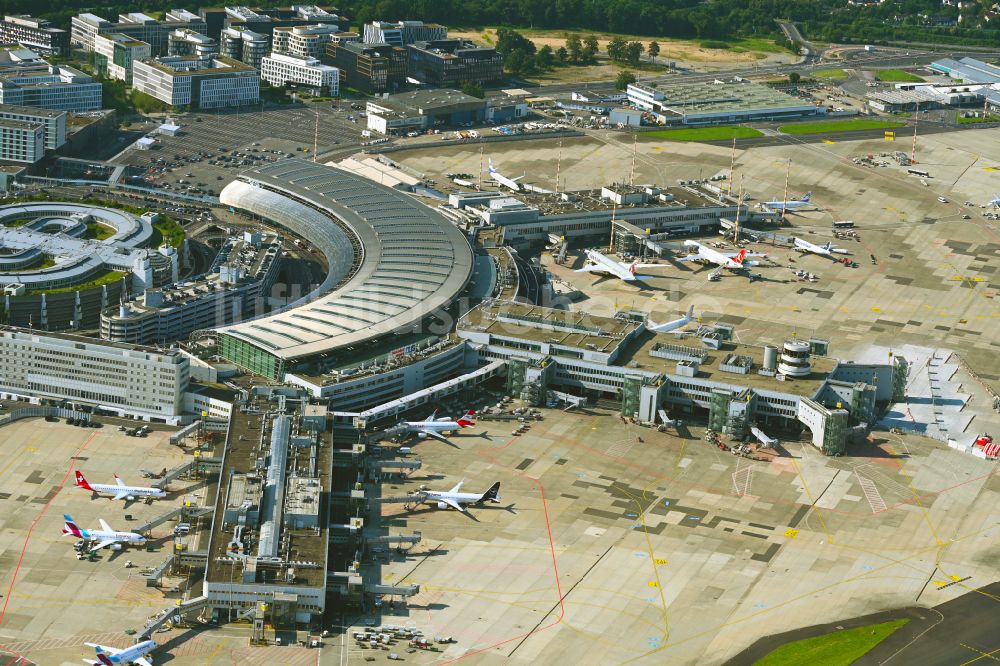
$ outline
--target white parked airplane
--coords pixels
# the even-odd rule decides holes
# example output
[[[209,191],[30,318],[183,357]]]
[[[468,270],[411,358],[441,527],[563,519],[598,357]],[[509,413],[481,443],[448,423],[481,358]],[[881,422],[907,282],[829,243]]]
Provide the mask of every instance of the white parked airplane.
[[[485,493],[465,493],[459,492],[464,483],[464,479],[448,492],[421,490],[418,494],[423,496],[422,502],[436,504],[439,509],[453,508],[466,513],[465,505],[472,504],[482,504],[486,502],[500,503],[500,482],[495,482]]]
[[[122,550],[123,545],[131,544],[140,545],[146,542],[142,535],[131,532],[121,532],[113,530],[106,521],[100,519],[101,530],[84,530],[78,527],[69,515],[64,514],[65,525],[62,533],[97,543],[91,550],[97,550],[109,546],[114,550]]]
[[[76,486],[95,493],[112,495],[115,500],[126,500],[130,502],[139,497],[162,498],[166,497],[166,492],[160,488],[127,486],[117,475],[114,475],[116,485],[104,484],[90,484],[80,471],[75,471]]]
[[[510,178],[503,175],[495,169],[490,158],[488,172],[495,182],[499,185],[505,186],[514,191],[521,191],[521,186],[516,182],[525,176]]]
[[[648,276],[638,274],[636,269],[654,267],[664,267],[664,264],[642,264],[635,262],[628,264],[617,261],[595,250],[585,250],[587,264],[574,272],[585,272],[600,273],[612,276],[627,282],[633,282]]]
[[[759,265],[760,262],[747,260],[747,256],[755,256],[766,257],[766,254],[756,253],[748,253],[744,248],[737,253],[724,253],[704,245],[694,240],[687,240],[683,243],[688,247],[693,247],[697,249],[696,253],[679,258],[679,262],[687,262],[691,261],[714,264],[720,267],[735,270],[745,270],[750,267]]]
[[[112,666],[134,664],[141,666],[152,666],[152,661],[145,656],[158,646],[151,640],[146,640],[124,649],[119,649],[92,643],[85,643],[86,646],[95,648],[97,660],[83,659],[84,662],[93,666]]]
[[[427,420],[415,422],[404,421],[403,424],[409,432],[414,433],[421,439],[429,437],[451,444],[443,434],[444,432],[455,431],[475,426],[475,421],[473,421],[474,411],[470,409],[463,417],[456,420],[436,419],[436,411],[430,415]]]
[[[693,321],[693,305],[691,305],[685,315],[680,318],[661,324],[656,324],[650,320],[647,320],[647,328],[652,331],[658,333],[665,333],[682,327]]]
[[[801,199],[788,201],[778,200],[763,202],[763,206],[770,210],[792,210],[805,207],[810,205],[811,192],[806,192]]]
[[[834,254],[849,254],[848,250],[834,247],[832,242],[828,242],[824,245],[820,246],[799,238],[793,238],[795,249],[804,253],[811,253],[823,256],[830,257]]]

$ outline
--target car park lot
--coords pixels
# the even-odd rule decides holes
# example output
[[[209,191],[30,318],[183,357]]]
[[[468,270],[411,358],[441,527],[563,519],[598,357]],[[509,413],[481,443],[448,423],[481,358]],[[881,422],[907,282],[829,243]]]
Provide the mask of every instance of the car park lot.
[[[872,441],[855,447],[843,458],[826,458],[806,442],[786,442],[774,462],[755,462],[725,453],[704,441],[700,427],[662,432],[625,422],[615,413],[594,409],[577,413],[549,410],[522,435],[511,436],[511,424],[480,420],[476,428],[452,439],[457,449],[429,439],[410,446],[424,468],[381,486],[385,496],[450,488],[464,478],[463,491],[480,491],[501,480],[501,502],[468,509],[469,515],[429,506],[384,505],[382,522],[392,534],[421,532],[423,540],[404,556],[386,550],[380,569],[383,584],[420,584],[421,592],[404,603],[385,598],[375,622],[454,637],[455,643],[404,655],[413,664],[467,657],[471,663],[578,661],[582,663],[720,663],[760,635],[914,602],[937,604],[965,591],[926,583],[947,576],[985,581],[995,572],[988,556],[995,530],[997,489],[989,464],[925,439],[876,432]],[[373,652],[349,637],[345,649],[352,660]]]
[[[186,459],[180,449],[169,444],[169,431],[154,430],[146,437],[129,437],[109,423],[99,428],[70,426],[62,420],[25,419],[0,427],[0,506],[4,507],[0,523],[0,604],[0,645],[39,664],[62,663],[62,659],[76,663],[90,651],[79,643],[96,640],[121,647],[132,641],[122,632],[130,628],[140,628],[146,617],[174,603],[163,591],[147,586],[142,571],[160,564],[173,548],[171,522],[153,529],[148,549],[133,546],[119,551],[103,548],[94,561],[77,559],[72,536],[62,536],[63,514],[69,514],[83,529],[100,529],[99,518],[107,521],[114,530],[126,531],[179,505],[184,497],[197,500],[208,490],[190,481],[176,480],[168,488],[168,497],[149,504],[141,501],[128,504],[104,496],[92,499],[89,492],[75,487],[73,471],[82,471],[91,483],[114,483],[115,472],[129,485],[148,486],[156,480],[142,476],[141,471],[175,467]]]

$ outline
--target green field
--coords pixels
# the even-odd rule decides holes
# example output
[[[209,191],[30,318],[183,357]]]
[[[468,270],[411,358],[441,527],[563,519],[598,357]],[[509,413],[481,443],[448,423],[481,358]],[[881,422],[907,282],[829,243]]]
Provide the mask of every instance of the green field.
[[[843,80],[847,79],[847,72],[842,69],[823,69],[813,72],[813,77],[824,79]]]
[[[735,138],[752,138],[762,136],[761,132],[752,128],[740,126],[714,126],[710,127],[655,130],[650,132],[643,132],[638,136],[675,141],[712,141],[727,140]]]
[[[95,222],[90,222],[86,224],[87,229],[83,237],[84,239],[102,241],[114,235],[115,231],[109,227],[103,224]]]
[[[185,232],[181,226],[171,219],[161,214],[159,220],[153,224],[153,233],[150,243],[150,247],[157,248],[164,244],[168,245],[175,248],[180,248],[185,238]]]
[[[797,641],[783,645],[756,662],[753,666],[793,666],[804,664],[811,666],[848,666],[871,650],[897,630],[909,622],[908,618],[883,623],[839,631],[829,634]]]
[[[97,274],[91,279],[84,283],[62,287],[49,288],[33,290],[29,293],[38,294],[43,293],[52,294],[83,291],[106,285],[112,284],[123,277],[125,273],[110,270],[106,270]]]
[[[889,82],[898,82],[902,83],[915,82],[921,82],[925,79],[900,69],[885,69],[876,72],[876,76],[880,81]]]
[[[892,121],[872,119],[864,119],[837,120],[792,124],[779,127],[779,131],[785,134],[796,135],[826,134],[847,131],[878,129],[890,129],[903,127],[905,123]]]

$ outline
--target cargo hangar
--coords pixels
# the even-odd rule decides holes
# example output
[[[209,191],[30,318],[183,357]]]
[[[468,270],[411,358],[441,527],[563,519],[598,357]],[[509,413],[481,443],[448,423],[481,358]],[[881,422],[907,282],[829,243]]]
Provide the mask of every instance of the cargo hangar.
[[[666,418],[667,411],[707,419],[721,431],[738,435],[757,422],[782,431],[810,427],[815,445],[830,454],[843,451],[852,429],[873,421],[880,405],[890,402],[904,384],[908,366],[902,357],[883,365],[857,365],[830,358],[823,341],[789,340],[782,350],[733,343],[723,326],[705,326],[681,339],[649,330],[643,313],[620,312],[613,319],[513,302],[499,290],[505,248],[475,249],[466,234],[447,215],[401,192],[346,171],[302,160],[289,160],[245,172],[222,191],[220,201],[311,240],[331,266],[325,280],[308,294],[267,315],[213,330],[216,354],[252,373],[306,390],[313,399],[328,404],[334,424],[356,427],[396,421],[403,412],[503,375],[510,393],[542,405],[549,390],[558,389],[621,403],[621,414],[651,422]]]

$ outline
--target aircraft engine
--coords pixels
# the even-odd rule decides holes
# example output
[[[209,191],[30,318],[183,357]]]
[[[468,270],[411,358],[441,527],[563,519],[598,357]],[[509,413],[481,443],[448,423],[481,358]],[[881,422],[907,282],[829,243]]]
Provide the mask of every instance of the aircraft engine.
[[[121,551],[122,549],[122,544],[118,543],[117,543],[110,545],[110,548],[115,551]]]
[[[427,434],[423,432],[419,432],[418,435],[418,439],[419,439],[423,440],[427,438]]]
[[[448,504],[444,502],[438,502],[437,505],[438,508],[444,510],[448,508]]]
[[[135,501],[135,497],[133,495],[129,495],[125,498],[130,502]]]

